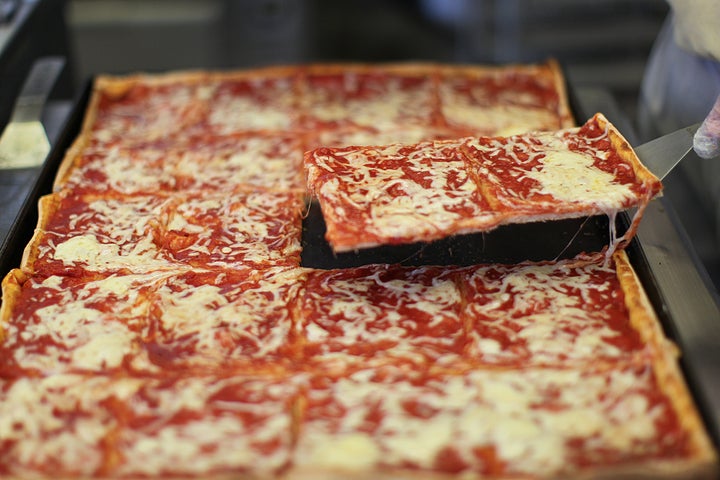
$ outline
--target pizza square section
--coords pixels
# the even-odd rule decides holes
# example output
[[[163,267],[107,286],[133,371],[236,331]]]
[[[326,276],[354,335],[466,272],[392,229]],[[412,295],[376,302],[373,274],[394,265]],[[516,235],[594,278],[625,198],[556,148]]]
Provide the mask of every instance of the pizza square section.
[[[506,223],[553,219],[621,211],[630,207],[645,204],[660,192],[662,184],[640,162],[627,142],[613,126],[600,113],[579,128],[548,133],[541,132],[517,136],[493,138],[482,137],[469,139],[462,147],[468,161],[469,171],[493,209],[507,215]]]
[[[564,82],[556,66],[542,66],[536,65],[512,71],[503,68],[491,69],[479,73],[475,68],[456,66],[441,72],[438,89],[439,103],[441,107],[441,116],[446,126],[473,136],[508,136],[533,131],[551,131],[572,127],[573,121],[566,106]]]
[[[302,73],[301,94],[303,122],[303,127],[308,130],[334,130],[351,127],[372,127],[382,130],[393,127],[418,126],[435,126],[438,109],[436,89],[431,68],[425,71],[410,68],[404,69],[400,66],[389,68],[378,68],[366,65],[327,66],[317,65],[305,69]]]
[[[172,158],[165,149],[147,147],[132,148],[117,146],[112,148],[83,151],[72,158],[72,162],[67,162],[62,171],[58,172],[55,183],[55,190],[72,191],[76,195],[91,194],[103,194],[109,191],[127,195],[141,194],[154,190],[166,192],[177,190],[177,183],[172,162],[168,161],[168,157]]]
[[[91,116],[86,118],[85,129],[87,133],[82,142],[90,147],[105,148],[117,145],[132,146],[167,146],[189,128],[203,121],[207,116],[207,98],[210,92],[203,80],[204,74],[199,73],[186,76],[181,82],[177,78],[158,76],[138,75],[131,77],[99,77],[93,86],[94,90],[92,101]]]
[[[113,460],[108,443],[122,420],[108,405],[135,383],[128,379],[119,379],[111,390],[107,377],[72,374],[62,374],[43,377],[22,377],[15,379],[0,378],[0,468],[0,474],[7,478],[25,478],[29,476],[43,478],[104,476]]]
[[[147,334],[142,341],[152,367],[166,371],[186,372],[191,371],[209,372],[228,371],[275,371],[289,368],[295,358],[293,305],[305,272],[295,268],[275,268],[258,271],[252,269],[212,270],[203,271],[193,270],[170,276],[153,292],[147,325]]]
[[[196,267],[254,266],[260,268],[275,266],[298,266],[300,262],[301,215],[304,208],[303,196],[296,192],[249,191],[239,189],[231,192],[195,193],[175,197],[165,221],[162,235],[158,242],[163,251],[175,262]]]
[[[118,195],[74,194],[70,192],[63,192],[42,197],[39,204],[40,212],[35,234],[26,248],[21,268],[33,272],[41,272],[47,275],[80,275],[86,270],[98,272],[141,272],[168,268],[168,261],[164,257],[156,240],[161,236],[162,220],[169,207],[168,198],[160,195]]]
[[[47,375],[55,373],[96,372],[118,372],[136,368],[147,369],[149,365],[143,344],[152,294],[159,284],[165,281],[165,274],[107,275],[29,277],[16,269],[4,280],[3,314],[0,320],[2,334],[0,376],[9,377]]]
[[[190,129],[192,134],[205,135],[209,132],[215,135],[230,135],[242,132],[278,132],[296,129],[299,118],[298,76],[293,68],[268,67],[260,70],[236,73],[210,75],[210,79],[203,85],[210,91],[207,102],[207,115],[202,123]]]
[[[335,252],[350,251],[379,245],[430,241],[447,236],[475,231],[488,231],[505,224],[533,222],[614,213],[635,206],[644,206],[661,191],[661,184],[639,161],[620,134],[600,113],[582,127],[548,133],[531,133],[509,137],[483,137],[406,145],[400,144],[371,147],[319,148],[305,153],[305,162],[309,188],[320,204],[327,227],[326,238]]]
[[[160,378],[143,377],[135,379],[134,388],[129,389],[125,399],[117,404],[123,422],[119,427],[113,439],[113,451],[116,461],[111,471],[114,476],[129,478],[191,476],[203,477],[238,476],[274,478],[285,469],[290,460],[293,438],[293,406],[296,402],[299,387],[291,378],[254,376],[220,376],[185,375]]]
[[[461,313],[462,298],[450,270],[436,267],[405,267],[382,265],[371,265],[354,269],[310,271],[298,301],[300,341],[304,363],[331,370],[344,371],[362,365],[406,365],[412,368],[427,368],[435,364],[444,365],[461,360],[466,338]]]
[[[606,264],[601,254],[548,263],[511,265],[485,265],[464,269],[461,284],[464,300],[464,315],[468,329],[467,355],[480,364],[514,366],[526,365],[553,366],[593,364],[629,361],[635,357],[644,355],[659,340],[650,320],[639,316],[639,309],[629,307],[640,295],[629,281],[620,281],[616,271],[629,265],[625,255],[614,255],[612,264]]]
[[[468,174],[458,141],[448,140],[406,145],[330,148],[320,148],[307,153],[305,161],[309,186],[320,204],[327,228],[326,237],[335,251],[344,251],[386,244],[407,243],[423,239],[434,239],[471,230],[479,225],[486,229],[494,228],[502,219],[492,209]]]
[[[684,398],[671,396],[670,385],[664,384],[645,366],[618,364],[613,370],[528,368],[513,370],[477,370],[457,375],[432,375],[389,369],[365,369],[343,377],[324,376],[311,378],[301,419],[293,466],[300,471],[350,476],[371,472],[388,475],[436,474],[486,476],[493,478],[571,478],[584,473],[621,475],[642,470],[655,473],[688,471],[701,472],[708,464],[690,465],[688,458],[712,459],[706,440],[696,436],[689,426],[698,421],[698,417],[685,417]]]

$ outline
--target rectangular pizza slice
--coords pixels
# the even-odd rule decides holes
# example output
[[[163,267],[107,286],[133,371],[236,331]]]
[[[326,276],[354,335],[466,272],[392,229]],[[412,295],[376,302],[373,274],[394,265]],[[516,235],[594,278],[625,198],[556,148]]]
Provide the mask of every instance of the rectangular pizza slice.
[[[137,369],[147,371],[153,369],[147,357],[144,339],[148,328],[148,319],[153,291],[166,281],[167,273],[116,275],[100,275],[89,272],[83,276],[65,276],[29,277],[16,268],[3,280],[3,297],[0,309],[0,376],[8,378],[78,372],[115,373]]]
[[[664,338],[659,328],[659,323],[645,297],[637,280],[619,272],[631,270],[626,254],[622,251],[614,255],[608,264],[603,254],[584,255],[561,261],[507,265],[492,264],[469,267],[461,271],[457,278],[463,294],[463,315],[468,333],[467,356],[475,365],[516,367],[521,366],[577,366],[643,359],[657,349],[673,349]]]
[[[197,192],[173,196],[160,237],[156,240],[161,250],[174,262],[195,267],[227,267],[250,266],[257,268],[265,268],[275,266],[296,266],[300,265],[302,214],[305,205],[302,193],[236,189],[225,192]]]
[[[457,66],[446,65],[440,68],[438,92],[442,123],[447,127],[474,136],[505,136],[534,131],[551,131],[573,127],[574,123],[567,99],[564,76],[556,61],[551,60],[534,65],[504,65],[495,67]]]
[[[438,267],[404,267],[378,264],[346,269],[310,271],[298,302],[300,344],[303,364],[329,371],[343,371],[361,366],[403,365],[413,369],[424,369],[436,364],[443,365],[459,361],[465,347],[464,325],[461,317],[462,301],[460,291],[454,281],[452,268]]]
[[[122,421],[121,417],[109,407],[113,401],[123,398],[136,388],[135,381],[125,378],[118,378],[110,385],[109,377],[103,375],[91,376],[76,374],[60,374],[42,377],[26,376],[13,379],[0,378],[0,475],[6,478],[87,478],[108,476],[109,466],[114,462],[112,449],[108,442]]]
[[[304,154],[309,187],[318,200],[327,226],[326,238],[335,251],[348,251],[380,245],[429,241],[456,234],[491,230],[503,224],[533,222],[604,214],[611,215],[634,206],[642,207],[661,191],[661,183],[640,162],[625,139],[600,113],[581,127],[550,132],[537,132],[507,137],[469,137],[456,140],[360,147],[318,148]],[[641,207],[626,239],[632,236],[642,213]]]
[[[25,250],[21,267],[25,271],[47,275],[81,275],[84,271],[105,272],[144,272],[178,267],[164,255],[157,241],[160,236],[169,205],[169,198],[159,193],[131,195],[109,194],[73,194],[69,191],[45,196],[40,199],[38,224],[34,235]]]
[[[159,378],[144,378],[135,382],[135,388],[128,388],[124,399],[115,406],[116,414],[121,421],[112,439],[113,452],[116,457],[110,472],[111,476],[125,478],[206,478],[211,479],[234,478],[278,478],[288,465],[293,445],[294,407],[299,387],[292,377],[243,375],[216,376],[166,375]]]
[[[301,80],[300,87],[302,123],[303,129],[311,131],[322,130],[334,130],[351,127],[371,127],[380,130],[410,126],[421,126],[430,127],[435,125],[438,112],[437,93],[435,78],[436,70],[429,65],[385,66],[356,64],[352,65],[318,65],[307,66],[301,70]]]
[[[109,148],[116,145],[133,146],[152,146],[163,147],[171,144],[187,129],[203,121],[207,116],[207,98],[210,92],[207,86],[207,75],[202,72],[188,72],[183,74],[151,75],[141,74],[121,77],[101,76],[95,80],[90,101],[78,145],[93,148]]]
[[[169,376],[151,377],[62,374],[47,376],[0,380],[0,475],[8,478],[276,478],[289,463],[293,437],[293,406],[298,390],[296,382],[280,377],[234,376]]]
[[[557,478],[692,478],[713,473],[715,456],[698,417],[687,407],[688,396],[677,389],[676,376],[659,375],[646,365],[618,363],[612,368],[525,368],[506,370],[475,370],[458,374],[431,374],[393,369],[369,369],[338,377],[325,375],[312,378],[305,394],[293,466],[298,473],[315,478]]]
[[[129,272],[140,272],[197,267],[247,266],[262,267],[300,264],[301,219],[304,203],[302,193],[237,190],[233,192],[190,192],[168,196],[164,194],[150,194],[124,195],[107,191],[101,194],[74,194],[68,191],[43,197],[40,203],[40,216],[34,237],[25,250],[22,268],[30,272],[69,275],[75,270]]]
[[[191,371],[210,372],[271,372],[290,368],[296,359],[294,309],[295,298],[303,282],[305,270],[298,268],[269,268],[260,270],[236,269],[199,270],[195,269],[169,276],[161,286],[152,292],[146,333],[143,338],[143,348],[147,350],[149,360],[157,369],[182,373]]]
[[[207,117],[188,133],[192,135],[223,135],[254,132],[281,132],[294,131],[299,128],[300,116],[298,69],[294,67],[267,67],[251,70],[210,74],[208,82],[203,86],[208,89],[207,104]]]

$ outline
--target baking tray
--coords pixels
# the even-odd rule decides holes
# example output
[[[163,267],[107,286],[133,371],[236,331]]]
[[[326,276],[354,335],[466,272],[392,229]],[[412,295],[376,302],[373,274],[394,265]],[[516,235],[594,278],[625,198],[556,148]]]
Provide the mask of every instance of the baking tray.
[[[486,263],[516,263],[528,260],[537,261],[571,258],[581,253],[601,251],[609,242],[609,221],[606,215],[548,222],[505,225],[488,232],[457,235],[430,242],[421,242],[399,245],[387,245],[355,251],[335,253],[324,238],[326,227],[318,203],[314,201],[308,205],[308,212],[303,222],[302,253],[301,258],[302,266],[324,269],[352,267],[372,263],[388,263],[414,266],[423,265],[470,265]],[[628,224],[627,215],[618,216],[617,227],[618,233],[624,232]]]
[[[695,267],[685,268],[682,275],[677,274],[677,265],[687,266],[687,255],[672,226],[668,226],[663,204],[656,200],[651,202],[638,234],[627,248],[630,259],[669,337],[678,344],[682,352],[681,365],[709,433],[716,446],[720,444],[720,347],[720,318],[718,305]],[[324,238],[325,225],[317,202],[311,202],[303,222],[301,265],[316,268],[344,268],[370,263],[398,263],[406,265],[467,265],[481,263],[513,263],[526,260],[548,260],[573,257],[579,253],[599,251],[609,243],[608,216],[503,226],[487,233],[460,235],[434,242],[382,247],[334,254]],[[38,219],[38,199],[51,192],[57,171],[67,150],[80,132],[91,93],[92,81],[88,81],[73,103],[70,113],[0,249],[0,275],[5,276],[10,270],[19,267],[24,249],[31,239]],[[619,235],[629,226],[629,216],[624,213],[617,217]],[[576,118],[583,118],[603,109],[586,106]],[[684,293],[692,293],[692,306],[683,305]],[[584,107],[578,106],[576,95],[571,93],[571,103],[576,112]]]
[[[36,175],[31,187],[10,228],[0,248],[0,274],[3,279],[10,270],[19,267],[25,247],[30,241],[38,220],[38,202],[41,196],[51,193],[56,174],[67,150],[79,134],[92,89],[92,82],[88,81],[73,103],[64,125],[60,130],[56,139],[45,161],[39,169],[22,169],[21,174],[28,178]]]

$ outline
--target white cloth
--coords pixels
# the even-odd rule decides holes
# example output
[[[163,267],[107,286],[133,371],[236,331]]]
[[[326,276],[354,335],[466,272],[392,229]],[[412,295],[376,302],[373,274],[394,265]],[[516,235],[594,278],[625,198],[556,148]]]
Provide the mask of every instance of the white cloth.
[[[716,0],[668,0],[675,16],[674,39],[679,46],[699,56],[720,60],[720,3]]]

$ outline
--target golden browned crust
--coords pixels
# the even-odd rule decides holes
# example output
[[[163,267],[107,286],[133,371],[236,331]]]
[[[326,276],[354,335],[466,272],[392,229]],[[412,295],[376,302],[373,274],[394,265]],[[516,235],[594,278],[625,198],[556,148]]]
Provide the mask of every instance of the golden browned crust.
[[[707,468],[718,469],[717,456],[692,397],[686,385],[678,364],[679,350],[666,336],[637,275],[631,265],[625,251],[621,250],[613,254],[618,278],[623,290],[631,324],[639,333],[643,341],[648,347],[657,381],[661,389],[670,401],[684,430],[688,432],[692,451],[686,467],[696,467],[700,470]]]
[[[678,351],[675,345],[667,340],[656,315],[624,250],[619,250],[612,255],[615,263],[617,276],[625,296],[625,303],[629,313],[630,322],[633,328],[638,331],[643,343],[651,345],[655,348],[672,352],[677,355]]]
[[[4,340],[5,331],[2,326],[10,322],[11,316],[16,304],[22,288],[23,283],[28,279],[28,275],[19,269],[13,269],[2,279],[2,302],[0,305],[0,343]]]
[[[629,143],[614,125],[610,123],[606,117],[601,113],[596,113],[594,117],[598,123],[599,126],[607,130],[608,136],[614,148],[623,159],[631,165],[636,176],[645,183],[646,183],[654,189],[661,190],[662,186],[660,180],[642,164],[640,160]]]
[[[45,228],[50,218],[57,209],[60,199],[58,194],[49,194],[40,198],[38,202],[38,221],[32,237],[23,252],[20,267],[23,271],[30,273],[34,273],[34,264],[39,255],[39,244],[42,240],[45,233]]]

